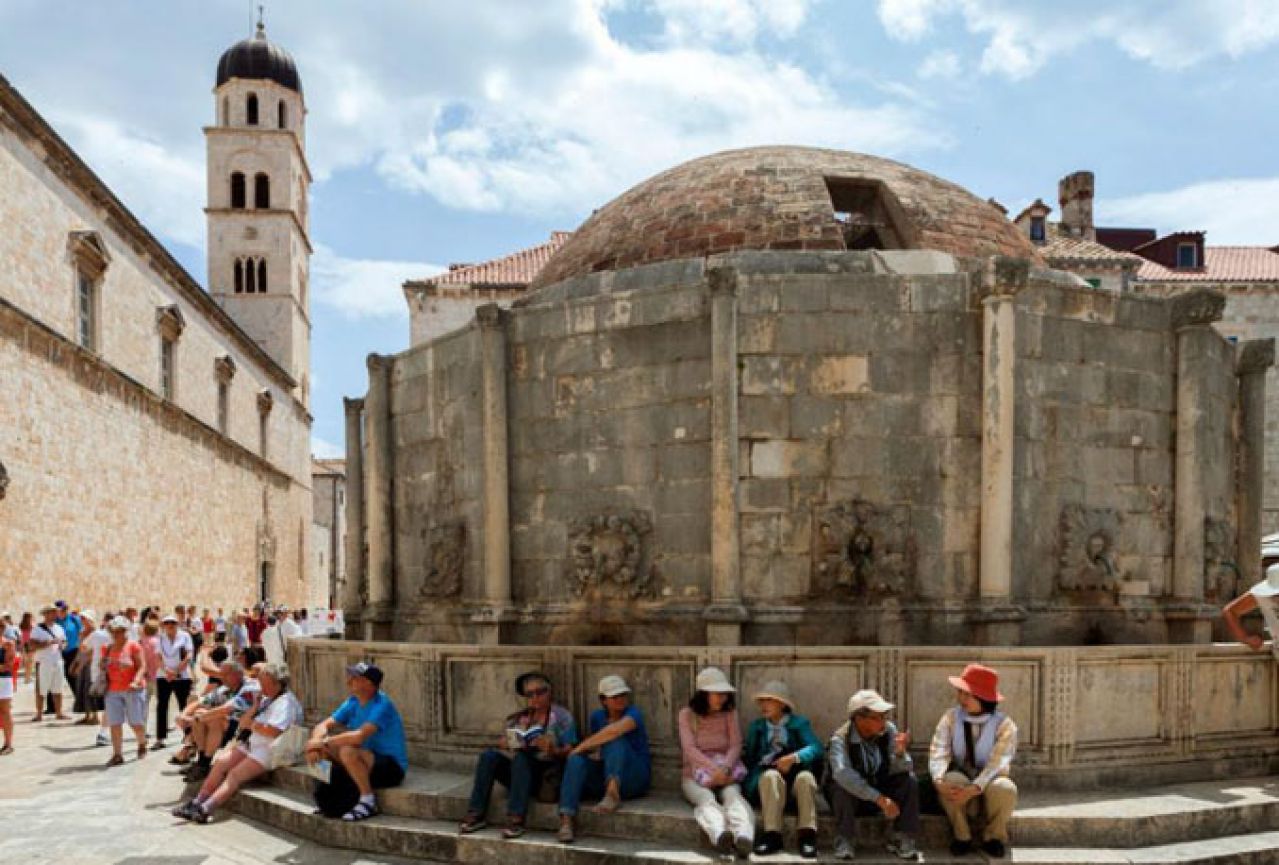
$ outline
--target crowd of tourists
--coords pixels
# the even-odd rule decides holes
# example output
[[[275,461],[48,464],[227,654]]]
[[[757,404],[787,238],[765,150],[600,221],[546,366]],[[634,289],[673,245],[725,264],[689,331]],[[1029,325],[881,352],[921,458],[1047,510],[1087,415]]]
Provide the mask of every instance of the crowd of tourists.
[[[743,731],[736,706],[736,690],[721,669],[709,667],[698,672],[693,697],[677,717],[682,761],[680,788],[701,831],[724,858],[774,855],[783,849],[783,817],[789,807],[796,811],[798,851],[803,858],[817,858],[817,796],[824,796],[833,811],[835,826],[834,855],[842,860],[854,858],[857,819],[871,816],[890,822],[887,849],[903,860],[917,860],[921,792],[908,749],[910,738],[888,718],[895,707],[874,690],[860,690],[848,699],[846,720],[823,741],[800,712],[785,682],[771,682],[752,695],[760,713]],[[494,783],[507,787],[506,820],[499,834],[510,840],[524,835],[531,798],[558,802],[560,842],[572,843],[578,835],[577,819],[583,798],[596,798],[595,813],[612,814],[627,800],[647,794],[652,780],[652,762],[643,711],[631,701],[632,690],[620,675],[601,678],[597,690],[600,707],[591,712],[582,738],[570,711],[556,700],[549,676],[531,671],[516,678],[515,689],[527,707],[505,719],[506,730],[498,745],[483,752],[476,768],[468,808],[458,828],[462,835],[484,830]],[[1004,857],[1008,842],[1008,822],[1016,803],[1017,789],[1009,775],[1017,744],[1017,724],[1002,711],[996,671],[974,663],[951,680],[956,704],[941,717],[930,742],[928,774],[953,831],[952,854],[962,855],[976,849],[975,829],[980,827],[982,851],[991,856]],[[756,832],[755,807],[762,813],[762,832]]]

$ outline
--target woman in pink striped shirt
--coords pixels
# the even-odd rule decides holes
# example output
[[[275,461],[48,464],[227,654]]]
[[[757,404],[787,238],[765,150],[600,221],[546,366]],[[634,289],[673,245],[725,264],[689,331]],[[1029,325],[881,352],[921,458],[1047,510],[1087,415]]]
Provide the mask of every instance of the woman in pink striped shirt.
[[[694,807],[694,816],[701,828],[723,856],[749,858],[754,842],[754,814],[739,788],[747,771],[741,761],[742,736],[735,704],[735,690],[721,669],[710,667],[699,672],[696,679],[696,691],[688,706],[680,711],[678,722],[683,761],[681,789],[685,797]]]

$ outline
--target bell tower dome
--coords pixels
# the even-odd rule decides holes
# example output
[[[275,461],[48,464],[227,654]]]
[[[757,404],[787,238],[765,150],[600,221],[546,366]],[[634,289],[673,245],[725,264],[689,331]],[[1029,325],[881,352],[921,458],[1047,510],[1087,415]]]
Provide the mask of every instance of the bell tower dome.
[[[233,45],[219,58],[214,91],[216,124],[205,128],[207,159],[207,234],[208,288],[215,300],[297,381],[296,398],[309,406],[310,329],[308,288],[310,252],[308,202],[311,177],[305,154],[305,106],[300,78],[292,56],[268,39],[261,19],[254,35]]]

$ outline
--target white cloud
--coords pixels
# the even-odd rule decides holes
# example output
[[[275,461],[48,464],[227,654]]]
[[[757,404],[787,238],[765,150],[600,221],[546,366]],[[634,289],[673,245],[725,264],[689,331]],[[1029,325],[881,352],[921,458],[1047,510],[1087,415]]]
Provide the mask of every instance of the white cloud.
[[[1279,4],[1262,0],[1126,0],[1122,4],[1107,0],[1081,0],[1069,3],[1027,3],[1022,0],[877,0],[878,19],[892,38],[913,43],[935,33],[939,20],[959,15],[967,32],[987,38],[980,61],[981,71],[1017,80],[1037,72],[1050,58],[1068,53],[1088,42],[1110,42],[1128,55],[1161,68],[1185,68],[1216,55],[1235,57],[1270,46],[1279,40]]]
[[[1255,178],[1251,179],[1226,179],[1194,184],[1172,190],[1097,201],[1097,224],[1147,227],[1156,228],[1161,234],[1179,230],[1205,230],[1209,245],[1274,245],[1279,243],[1279,178]]]
[[[344,459],[346,455],[344,446],[333,443],[315,435],[312,435],[311,442],[312,457],[319,459]]]
[[[931,52],[924,60],[917,71],[919,77],[926,80],[938,79],[951,80],[958,78],[962,71],[962,63],[957,52],[949,50]]]
[[[793,36],[805,20],[811,0],[649,0],[654,11],[664,19],[665,37],[668,42],[678,44],[695,42],[748,44],[756,41],[765,31],[786,39]]]
[[[401,285],[408,279],[421,279],[440,273],[444,268],[426,263],[344,258],[323,244],[317,244],[311,262],[311,276],[314,302],[334,309],[350,320],[377,318],[407,318],[408,312]]]

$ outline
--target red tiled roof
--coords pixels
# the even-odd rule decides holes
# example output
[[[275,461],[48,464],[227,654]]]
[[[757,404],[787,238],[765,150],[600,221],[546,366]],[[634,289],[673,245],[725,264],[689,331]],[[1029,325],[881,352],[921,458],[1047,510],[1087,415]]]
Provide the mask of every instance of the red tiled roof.
[[[1144,261],[1137,275],[1140,281],[1161,282],[1279,282],[1279,254],[1266,247],[1242,246],[1207,246],[1204,251],[1205,267],[1196,269],[1177,270],[1149,261]]]
[[[1042,255],[1051,266],[1077,264],[1107,267],[1136,267],[1146,261],[1135,254],[1117,251],[1091,240],[1071,235],[1063,231],[1059,223],[1050,223],[1048,227],[1048,239],[1040,248]]]
[[[552,256],[569,238],[571,232],[553,231],[547,242],[481,263],[455,266],[446,272],[422,281],[417,284],[426,285],[519,286],[526,286],[535,278]]]

